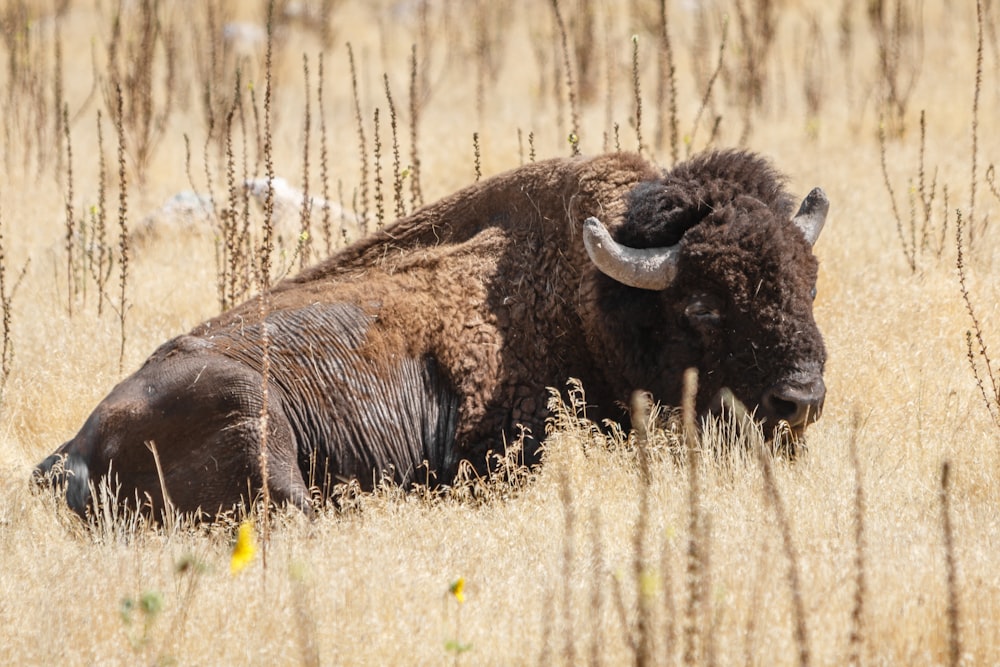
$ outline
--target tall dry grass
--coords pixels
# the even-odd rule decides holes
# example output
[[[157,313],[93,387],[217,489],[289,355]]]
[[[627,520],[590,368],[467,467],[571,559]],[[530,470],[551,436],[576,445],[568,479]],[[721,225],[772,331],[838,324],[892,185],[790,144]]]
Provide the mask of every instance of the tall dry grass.
[[[210,0],[201,11],[182,13],[165,4],[78,1],[14,0],[0,8],[0,108],[4,138],[0,178],[5,383],[0,411],[0,663],[353,664],[992,664],[1000,661],[1000,517],[1000,429],[995,420],[1000,319],[994,167],[1000,158],[998,17],[992,3],[763,1],[513,2],[500,14],[489,2],[276,2],[268,66],[265,3]],[[313,522],[294,512],[277,513],[265,535],[267,552],[236,576],[228,570],[236,523],[207,528],[173,520],[164,529],[116,518],[110,507],[87,530],[57,501],[28,487],[30,468],[75,431],[106,392],[159,344],[297,267],[305,203],[267,215],[238,188],[242,178],[279,175],[306,192],[337,197],[371,229],[386,215],[381,171],[389,169],[396,211],[410,187],[411,207],[525,161],[621,146],[669,166],[680,153],[737,144],[771,155],[798,194],[822,184],[832,203],[829,225],[815,248],[822,265],[815,311],[829,348],[827,406],[797,461],[772,456],[750,435],[734,444],[726,428],[712,426],[695,442],[677,416],[636,436],[587,421],[585,389],[568,385],[554,401],[545,464],[532,473],[509,457],[492,478],[470,478],[448,494],[385,488],[366,496],[348,489]],[[151,213],[176,193],[193,188],[224,204],[196,214],[159,218],[154,235],[137,235]],[[265,41],[223,39],[223,25],[256,24]],[[96,231],[117,196],[117,233]],[[310,251],[321,256],[341,245],[313,218],[326,237]],[[393,159],[380,162],[371,147],[392,145]],[[123,114],[107,93],[123,85]],[[191,145],[202,170],[191,174]]]

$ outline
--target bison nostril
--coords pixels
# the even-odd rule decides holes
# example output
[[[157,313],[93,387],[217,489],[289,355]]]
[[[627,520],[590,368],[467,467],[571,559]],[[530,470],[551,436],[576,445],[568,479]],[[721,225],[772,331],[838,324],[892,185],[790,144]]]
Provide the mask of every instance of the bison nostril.
[[[820,383],[812,387],[800,387],[784,384],[775,385],[764,394],[761,402],[766,415],[777,420],[784,420],[792,426],[801,426],[817,419],[821,410],[825,396],[825,387]]]
[[[790,421],[798,414],[800,407],[797,403],[779,398],[772,398],[769,407],[773,415],[779,419]]]

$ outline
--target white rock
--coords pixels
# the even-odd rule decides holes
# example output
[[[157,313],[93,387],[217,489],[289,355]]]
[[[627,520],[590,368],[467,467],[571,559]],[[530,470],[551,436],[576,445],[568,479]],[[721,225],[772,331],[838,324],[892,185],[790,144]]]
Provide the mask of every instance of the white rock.
[[[284,178],[276,177],[272,180],[273,196],[274,225],[278,233],[298,232],[301,226],[301,213],[305,194],[302,191],[290,185]],[[344,234],[350,242],[361,236],[361,221],[356,213],[336,202],[330,201],[318,196],[309,196],[310,222],[313,229],[313,237],[317,235],[316,225],[322,220],[324,209],[328,210],[334,234],[337,238]],[[247,192],[264,211],[268,189],[268,178],[255,178],[245,180],[244,186]]]

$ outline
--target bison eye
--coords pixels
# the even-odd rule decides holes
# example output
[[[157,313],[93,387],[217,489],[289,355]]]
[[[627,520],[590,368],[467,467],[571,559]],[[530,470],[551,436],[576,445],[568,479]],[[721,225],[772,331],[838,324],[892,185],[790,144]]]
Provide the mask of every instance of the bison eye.
[[[690,322],[715,326],[720,320],[720,310],[705,300],[700,299],[696,299],[689,304],[685,310],[685,316]]]
[[[811,299],[814,301],[817,295],[817,290],[815,286],[811,289],[810,293]]]

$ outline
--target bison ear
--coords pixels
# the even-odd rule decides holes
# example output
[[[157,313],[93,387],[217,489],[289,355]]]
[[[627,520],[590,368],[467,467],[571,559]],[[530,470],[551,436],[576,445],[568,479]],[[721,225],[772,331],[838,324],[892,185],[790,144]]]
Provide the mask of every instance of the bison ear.
[[[823,190],[817,187],[812,190],[802,202],[798,212],[792,221],[802,232],[810,245],[814,245],[824,225],[829,208],[829,202]]]
[[[590,217],[585,220],[583,227],[583,241],[590,259],[600,271],[609,277],[625,285],[641,289],[657,291],[667,289],[676,275],[680,250],[679,245],[657,248],[636,249],[620,244],[613,239],[604,224],[595,217]]]

